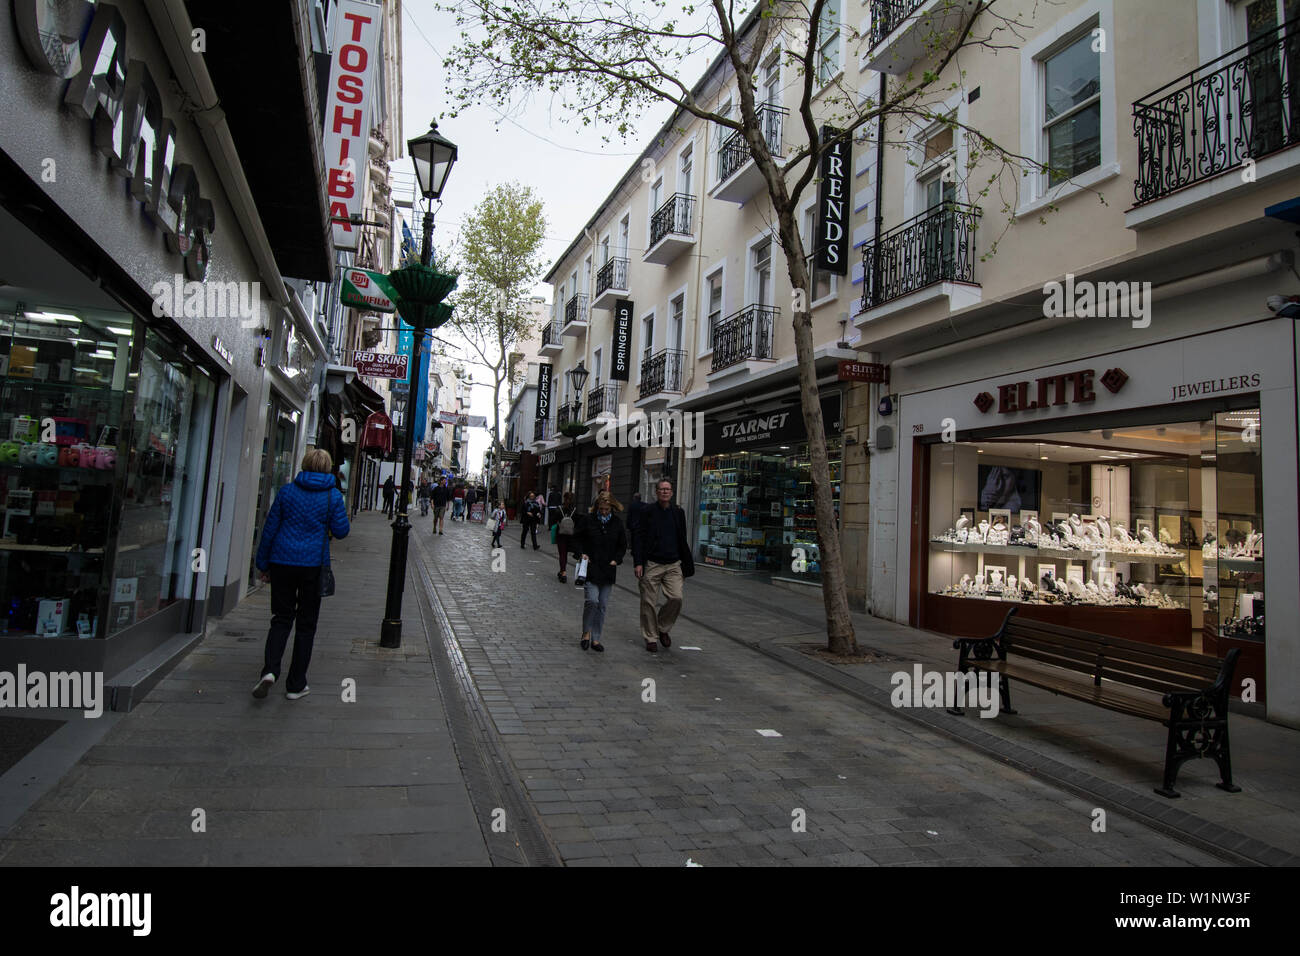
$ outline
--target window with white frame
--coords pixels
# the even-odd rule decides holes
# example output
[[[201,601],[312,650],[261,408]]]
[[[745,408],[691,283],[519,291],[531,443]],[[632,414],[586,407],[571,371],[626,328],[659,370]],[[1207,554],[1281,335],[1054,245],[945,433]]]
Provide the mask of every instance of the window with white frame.
[[[670,311],[670,319],[666,344],[667,348],[678,351],[682,350],[683,342],[685,295],[683,294],[675,297],[672,301]]]
[[[629,247],[630,223],[630,215],[625,215],[620,221],[618,235],[618,255],[622,258],[627,258]]]
[[[593,353],[592,376],[592,388],[593,390],[601,385],[602,373],[602,349],[596,348]]]
[[[723,146],[735,131],[717,124],[714,128],[714,139],[713,154],[721,155]],[[728,99],[718,108],[718,115],[723,118],[729,118],[733,108],[732,100]],[[715,163],[715,174],[718,168]]]
[[[649,207],[652,215],[659,210],[663,202],[663,179],[661,175],[652,185],[650,202]]]
[[[1048,186],[1054,186],[1101,164],[1101,58],[1090,26],[1040,58],[1043,96],[1041,117],[1042,125],[1042,154],[1048,167]]]
[[[809,302],[810,306],[828,296],[834,295],[837,289],[834,275],[818,268],[816,264],[818,236],[816,218],[817,209],[815,204],[805,208],[801,225],[805,250],[808,255],[809,285]]]
[[[772,241],[770,237],[766,237],[753,247],[751,254],[752,271],[751,275],[753,296],[753,304],[762,307],[770,304],[772,292]]]
[[[648,362],[653,353],[654,339],[654,315],[652,313],[643,318],[643,363]]]
[[[956,157],[954,127],[943,122],[927,131],[923,138],[923,151],[920,168],[916,177],[919,190],[919,208],[924,212],[956,198]]]
[[[706,325],[708,349],[712,349],[717,325],[722,320],[723,296],[723,273],[718,271],[708,277],[707,281],[708,293],[708,308]]]
[[[780,67],[780,55],[779,51],[773,51],[764,65],[762,85],[762,102],[774,106],[781,106]]]
[[[840,42],[839,11],[843,0],[828,0],[823,7],[817,28],[817,86],[823,86],[831,81],[840,70]]]
[[[677,187],[677,192],[687,195],[692,195],[693,153],[693,144],[687,144],[679,155],[679,169]]]
[[[607,264],[610,258],[610,238],[607,233],[601,240],[600,251],[600,260],[601,266]]]

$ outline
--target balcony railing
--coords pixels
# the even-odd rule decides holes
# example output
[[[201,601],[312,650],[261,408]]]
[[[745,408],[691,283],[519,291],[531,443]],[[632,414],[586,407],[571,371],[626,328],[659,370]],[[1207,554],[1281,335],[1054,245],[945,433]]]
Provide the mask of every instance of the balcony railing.
[[[676,193],[671,197],[653,214],[650,225],[650,243],[652,247],[667,235],[676,234],[688,236],[692,235],[694,196],[682,193]]]
[[[556,435],[568,424],[582,421],[580,402],[568,402],[558,406],[556,422]]]
[[[552,422],[548,419],[536,419],[534,423],[533,438],[534,442],[550,440],[553,436],[553,431]]]
[[[871,20],[870,47],[874,48],[882,42],[926,0],[871,0]]]
[[[1300,138],[1300,89],[1296,73],[1300,71],[1300,17],[1194,70],[1133,104],[1134,130],[1139,149],[1138,172],[1134,186],[1135,206],[1159,199],[1179,189],[1239,168],[1248,159],[1256,159],[1295,145]]]
[[[608,289],[627,290],[629,259],[620,257],[615,257],[606,262],[599,270],[596,277],[596,297],[598,298]]]
[[[565,308],[565,324],[576,322],[588,322],[588,298],[586,294],[579,293],[570,298]]]
[[[593,387],[588,395],[587,408],[587,420],[593,419],[602,413],[617,414],[619,384],[614,382],[610,382],[603,385],[599,384]]]
[[[541,343],[542,347],[553,346],[561,346],[563,338],[561,326],[557,323],[549,323],[543,327],[541,337]]]
[[[681,392],[682,372],[686,352],[682,350],[663,349],[644,360],[641,367],[640,395],[642,399],[661,392]]]
[[[860,312],[942,281],[974,282],[974,237],[981,210],[976,207],[950,202],[924,212],[866,244],[863,250],[864,290]]]
[[[717,371],[751,359],[771,359],[773,355],[774,320],[780,315],[780,309],[766,306],[751,305],[737,312],[718,323],[712,334],[712,356],[711,371]]]
[[[718,160],[718,183],[723,183],[744,166],[751,159],[750,148],[741,131],[736,131],[719,147]],[[777,156],[781,155],[783,118],[788,113],[786,109],[765,103],[758,106],[756,113],[762,134],[772,155]]]

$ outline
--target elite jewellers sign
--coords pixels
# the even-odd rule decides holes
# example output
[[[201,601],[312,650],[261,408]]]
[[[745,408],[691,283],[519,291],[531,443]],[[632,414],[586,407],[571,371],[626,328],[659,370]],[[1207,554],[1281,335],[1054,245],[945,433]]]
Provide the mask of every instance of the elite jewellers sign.
[[[999,415],[1053,407],[1090,404],[1096,400],[1095,382],[1099,381],[1112,394],[1119,393],[1130,377],[1121,369],[1117,367],[1109,369],[1098,379],[1094,369],[1083,369],[1045,376],[1033,380],[999,384],[997,399],[987,392],[980,392],[973,401],[981,413],[988,413],[996,404]]]
[[[330,77],[324,112],[324,147],[333,237],[336,248],[356,250],[361,229],[346,220],[361,213],[368,139],[370,95],[374,82],[371,64],[376,48],[380,7],[358,0],[340,0],[334,21]]]
[[[614,313],[615,317],[612,348],[613,359],[610,374],[610,380],[628,381],[630,376],[631,354],[631,328],[634,305],[631,300],[619,299],[615,303]]]
[[[52,3],[47,0],[15,0],[14,9],[18,35],[27,56],[38,71],[68,81],[61,100],[67,109],[90,122],[92,148],[105,156],[112,171],[127,180],[130,193],[165,237],[168,248],[181,257],[186,277],[197,282],[206,279],[215,216],[212,201],[203,198],[194,166],[176,162],[176,124],[164,114],[158,82],[144,60],[130,58],[126,22],[119,8],[108,2]]]

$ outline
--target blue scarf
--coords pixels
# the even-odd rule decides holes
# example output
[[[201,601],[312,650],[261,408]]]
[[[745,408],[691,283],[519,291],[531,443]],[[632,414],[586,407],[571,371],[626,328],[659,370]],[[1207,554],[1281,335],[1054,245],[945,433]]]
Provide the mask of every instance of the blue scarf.
[[[601,524],[604,525],[608,523],[612,515],[610,514],[602,514],[598,513],[597,516]]]

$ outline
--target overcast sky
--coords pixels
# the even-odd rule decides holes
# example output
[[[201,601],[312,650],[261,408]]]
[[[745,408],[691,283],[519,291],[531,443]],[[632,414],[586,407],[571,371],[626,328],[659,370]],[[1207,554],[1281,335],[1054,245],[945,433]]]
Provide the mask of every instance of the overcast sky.
[[[599,202],[608,194],[651,137],[668,118],[672,110],[665,104],[645,113],[637,124],[638,137],[603,145],[598,130],[565,123],[544,107],[510,118],[488,107],[465,111],[458,118],[440,121],[439,132],[458,146],[458,161],[451,173],[436,220],[435,242],[440,245],[457,233],[470,212],[493,186],[513,180],[532,187],[543,201],[547,223],[544,257],[549,267],[587,223]],[[459,34],[453,15],[434,11],[432,0],[404,0],[403,8],[403,142],[426,132],[430,121],[454,106],[446,99],[446,78],[441,64]],[[470,467],[477,471],[491,439],[486,430],[470,429]],[[491,417],[491,389],[475,386],[471,412]],[[490,372],[481,368],[474,379],[490,380]],[[549,303],[554,292],[546,286],[545,295]]]

